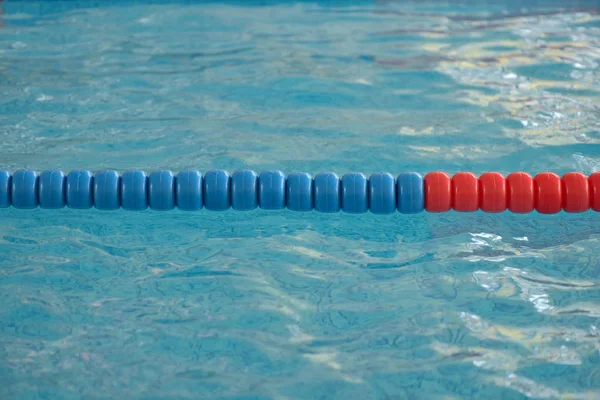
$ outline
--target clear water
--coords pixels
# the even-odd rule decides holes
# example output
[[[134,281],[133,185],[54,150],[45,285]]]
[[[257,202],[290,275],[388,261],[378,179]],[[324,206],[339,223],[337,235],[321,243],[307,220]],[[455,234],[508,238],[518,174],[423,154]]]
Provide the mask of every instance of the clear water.
[[[0,210],[0,399],[167,399],[446,399],[473,398],[600,399],[600,228],[598,214],[543,216],[464,214],[388,216],[276,212],[183,213]],[[248,168],[306,172],[447,171],[594,171],[600,169],[600,4],[596,1],[518,1],[297,3],[103,2],[8,2],[0,3],[0,158],[3,168],[118,169]]]

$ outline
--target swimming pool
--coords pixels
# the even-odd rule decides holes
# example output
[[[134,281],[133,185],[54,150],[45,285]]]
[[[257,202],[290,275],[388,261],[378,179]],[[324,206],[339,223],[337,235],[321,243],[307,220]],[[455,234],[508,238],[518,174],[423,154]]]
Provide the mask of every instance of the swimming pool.
[[[56,398],[359,399],[554,398],[583,399],[600,398],[600,230],[597,213],[542,215],[459,213],[378,216],[277,211],[169,213],[84,210],[22,210],[0,209],[0,399]],[[127,170],[241,169],[347,173],[457,171],[593,172],[600,169],[600,8],[597,1],[527,1],[499,2],[246,2],[0,2],[0,169]]]

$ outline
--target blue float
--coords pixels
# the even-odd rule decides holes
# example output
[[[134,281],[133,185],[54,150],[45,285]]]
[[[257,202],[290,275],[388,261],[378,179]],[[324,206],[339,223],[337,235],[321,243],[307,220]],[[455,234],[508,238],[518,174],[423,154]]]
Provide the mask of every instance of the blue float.
[[[370,211],[374,214],[390,214],[396,211],[396,182],[394,177],[388,173],[374,173],[369,179],[369,203]]]
[[[195,211],[203,209],[203,177],[199,170],[187,170],[179,172],[176,178],[176,196],[177,206],[180,210],[189,211]]]
[[[121,194],[120,196],[121,179],[117,171],[111,170],[106,170],[96,173],[93,181],[94,183],[94,204],[97,209],[102,210],[115,210],[121,208]]]
[[[335,173],[327,172],[317,174],[314,179],[314,209],[317,211],[327,213],[332,213],[339,212],[341,208],[341,196],[340,179]]]
[[[287,180],[286,197],[288,209],[295,211],[311,211],[313,208],[313,180],[310,174],[306,173],[293,173],[288,176]]]
[[[207,172],[204,178],[204,204],[207,209],[213,211],[221,211],[229,209],[231,205],[231,178],[229,173],[224,170],[212,170]]]
[[[293,211],[309,211],[314,209],[319,212],[334,213],[343,210],[348,213],[364,213],[369,210],[375,214],[390,214],[396,209],[402,213],[411,214],[425,211],[425,179],[416,172],[403,173],[396,178],[387,173],[375,173],[368,179],[361,173],[349,173],[340,178],[334,173],[320,173],[313,179],[309,173],[293,173],[286,177],[282,171],[267,171],[257,176],[256,172],[249,170],[237,171],[232,177],[226,170],[211,170],[203,177],[199,171],[193,170],[182,171],[176,176],[170,171],[155,171],[148,176],[145,172],[136,170],[125,172],[122,178],[117,171],[106,170],[98,172],[94,177],[90,171],[73,171],[66,176],[61,170],[44,171],[39,177],[33,170],[21,170],[11,176],[9,172],[0,171],[0,209],[12,206],[16,208],[60,208],[66,206],[77,209],[86,209],[94,206],[101,210],[116,210],[122,206],[127,210],[143,210],[149,207],[155,210],[171,210],[176,207],[185,210],[196,211],[204,207],[212,211],[223,211],[232,207],[236,210],[250,210],[260,206],[266,210],[278,210],[286,207]]]
[[[12,203],[13,207],[20,209],[32,209],[37,207],[39,203],[38,200],[38,186],[39,178],[37,172],[30,170],[20,170],[15,173],[12,178],[12,189],[11,187]]]
[[[165,170],[159,170],[151,173],[149,177],[148,195],[150,208],[157,211],[168,211],[174,209],[176,200],[175,197],[175,176],[171,171]]]
[[[126,171],[121,178],[121,201],[123,209],[133,211],[140,211],[148,208],[148,176],[144,171],[136,170]]]
[[[347,173],[342,178],[342,200],[341,198],[342,209],[344,212],[357,214],[360,213],[365,213],[369,210],[368,195],[368,182],[366,176],[361,173]]]
[[[60,170],[43,171],[39,178],[39,207],[47,209],[56,209],[63,208],[65,205],[66,176],[64,172]]]
[[[261,208],[267,210],[277,210],[284,209],[286,205],[286,177],[284,173],[280,171],[266,171],[260,174],[259,179],[258,201]]]
[[[424,209],[424,183],[423,178],[420,174],[413,172],[409,172],[400,174],[397,179],[397,208],[400,213],[411,214],[422,212]]]
[[[231,180],[232,202],[232,209],[239,211],[246,211],[255,209],[258,205],[258,176],[255,171],[247,170],[240,170],[233,173]]]
[[[0,171],[0,208],[6,208],[11,206],[11,174],[7,171]]]
[[[67,175],[66,182],[66,204],[69,208],[76,209],[88,209],[94,206],[93,175],[91,171],[83,170],[76,170],[71,172]]]

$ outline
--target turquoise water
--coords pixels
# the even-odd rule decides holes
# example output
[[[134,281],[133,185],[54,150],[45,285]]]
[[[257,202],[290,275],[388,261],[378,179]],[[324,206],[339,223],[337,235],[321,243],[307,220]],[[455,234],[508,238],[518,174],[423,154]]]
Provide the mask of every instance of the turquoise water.
[[[0,209],[0,399],[460,399],[600,399],[600,228],[598,214],[542,216],[463,214],[392,216],[274,212],[183,213]],[[322,172],[474,171],[591,171],[600,170],[600,6],[597,1],[454,2],[250,3],[152,2],[8,2],[0,3],[0,165],[6,169],[154,169],[215,168]]]

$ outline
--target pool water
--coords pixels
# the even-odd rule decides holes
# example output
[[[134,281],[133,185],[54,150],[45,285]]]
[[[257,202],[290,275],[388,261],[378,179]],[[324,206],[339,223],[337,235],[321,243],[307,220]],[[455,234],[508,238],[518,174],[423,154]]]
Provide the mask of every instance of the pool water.
[[[123,212],[0,209],[0,399],[462,399],[600,399],[600,218],[596,213],[543,215],[429,214],[389,216],[279,212]],[[530,1],[268,2],[6,1],[0,4],[0,168],[7,169],[172,169],[241,169],[347,173],[457,171],[593,172],[600,169],[600,4],[596,1]]]

